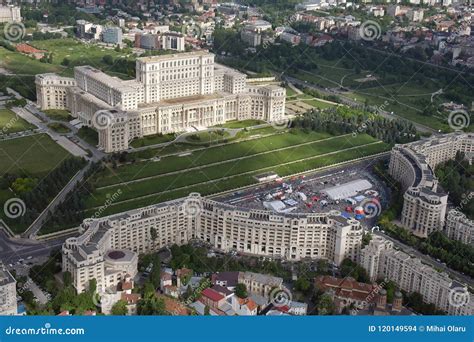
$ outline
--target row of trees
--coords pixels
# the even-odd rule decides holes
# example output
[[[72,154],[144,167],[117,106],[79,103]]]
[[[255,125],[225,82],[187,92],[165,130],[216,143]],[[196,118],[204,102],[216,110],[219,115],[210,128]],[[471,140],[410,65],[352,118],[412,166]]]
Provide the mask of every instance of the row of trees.
[[[54,214],[50,214],[47,221],[47,225],[41,230],[45,233],[57,231],[66,227],[71,227],[79,225],[84,220],[84,211],[86,207],[86,200],[90,194],[94,191],[94,188],[88,180],[92,175],[104,168],[100,163],[93,163],[85,174],[82,182],[76,185],[75,189],[71,191],[69,195],[60,205],[56,207]]]
[[[470,165],[466,159],[464,153],[458,152],[454,160],[450,160],[436,167],[435,173],[443,188],[449,191],[449,198],[459,210],[466,214],[470,219],[474,219],[474,201],[470,195],[470,194],[474,189],[474,165]]]
[[[336,108],[329,108],[323,111],[313,110],[295,119],[293,126],[298,128],[334,134],[350,134],[348,133],[359,134],[366,133],[389,144],[410,142],[416,139],[417,135],[415,127],[411,123],[404,120],[390,120],[374,114],[358,110],[341,107]]]
[[[29,175],[8,173],[4,174],[0,186],[4,188],[18,189],[16,195],[24,201],[26,208],[24,215],[18,218],[13,222],[13,220],[6,219],[7,223],[13,223],[25,226],[30,225],[46,207],[49,203],[65,186],[76,172],[86,164],[85,160],[81,158],[68,158],[62,162],[59,166],[39,181],[30,177]]]

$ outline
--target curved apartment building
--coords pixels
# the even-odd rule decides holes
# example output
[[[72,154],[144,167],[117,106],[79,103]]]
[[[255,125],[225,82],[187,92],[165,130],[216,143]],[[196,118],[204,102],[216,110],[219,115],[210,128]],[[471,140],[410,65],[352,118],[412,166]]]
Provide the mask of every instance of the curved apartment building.
[[[434,231],[444,229],[447,206],[448,194],[438,188],[438,181],[434,173],[434,168],[439,164],[455,158],[457,152],[463,152],[471,162],[474,154],[474,134],[455,132],[403,145],[397,145],[392,149],[389,167],[389,174],[400,183],[404,192],[404,202],[401,217],[401,222],[404,227],[412,231],[415,236],[426,237]]]
[[[113,250],[128,251],[135,254],[149,253],[174,244],[182,245],[192,240],[204,241],[225,252],[233,250],[250,255],[267,256],[296,261],[305,258],[324,258],[340,264],[344,258],[358,259],[362,243],[363,229],[359,221],[343,219],[338,212],[304,214],[290,213],[283,214],[262,210],[244,209],[203,198],[198,194],[191,194],[189,197],[150,206],[98,219],[86,219],[81,226],[81,236],[67,239],[63,246],[63,271],[71,272],[76,291],[81,292],[88,287],[89,280],[96,278],[99,291],[117,282],[127,273],[133,276],[136,271],[132,271],[125,259],[122,271],[107,264],[106,254]],[[135,263],[134,258],[130,256],[130,263]]]

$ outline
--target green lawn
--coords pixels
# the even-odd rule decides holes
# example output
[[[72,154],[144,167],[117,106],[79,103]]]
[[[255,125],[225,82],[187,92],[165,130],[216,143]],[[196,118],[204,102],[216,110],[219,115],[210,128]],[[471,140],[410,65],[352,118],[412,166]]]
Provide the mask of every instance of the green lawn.
[[[18,116],[12,111],[7,109],[0,109],[0,133],[6,134],[23,131],[36,128]]]
[[[49,109],[51,110],[45,110],[43,111],[50,119],[60,121],[69,121],[73,119],[69,111],[65,110],[53,109]]]
[[[88,143],[93,146],[97,146],[98,144],[98,133],[92,129],[88,127],[83,127],[81,128],[80,128],[77,134],[78,136]]]
[[[228,175],[226,180],[221,177],[226,174],[226,169],[220,168],[216,171],[208,170],[196,173],[189,172],[173,178],[167,176],[154,180],[125,186],[118,186],[124,193],[120,198],[120,202],[116,202],[104,211],[101,215],[107,215],[120,212],[186,196],[191,192],[200,192],[203,196],[257,183],[253,177],[258,171],[243,174]],[[279,166],[278,164],[265,167],[267,171],[272,170],[283,176],[318,168],[389,150],[390,146],[383,143],[377,143],[345,151],[337,151],[333,154],[329,155],[316,154],[308,160],[295,162],[288,165]],[[87,205],[92,209],[86,210],[86,216],[96,211],[92,207],[102,205],[107,196],[117,190],[116,188],[108,188],[95,193],[94,197],[99,195],[100,200],[89,198]],[[251,170],[266,164],[263,162],[259,165],[252,165]],[[146,191],[146,188],[152,188],[156,191]],[[139,194],[147,196],[138,199]]]
[[[37,60],[31,58],[16,52],[9,51],[2,47],[0,47],[0,67],[3,67],[8,70],[17,75],[34,75],[43,73],[56,72],[61,72],[65,68],[55,65],[48,64],[46,63],[42,63]]]
[[[142,138],[136,139],[131,143],[131,146],[136,148],[139,147],[154,145],[169,142],[174,140],[176,136],[174,135],[176,134],[168,134],[164,135],[162,134],[158,134],[156,135],[146,136]]]
[[[288,87],[286,87],[286,97],[291,97],[297,95],[297,94],[292,88]]]
[[[46,134],[37,135],[3,141],[0,141],[0,172],[0,177],[6,173],[15,174],[24,174],[31,177],[40,178],[60,164],[65,158],[69,156],[69,153],[57,144]]]
[[[226,122],[225,124],[217,125],[217,127],[222,127],[231,129],[244,128],[258,125],[265,124],[265,121],[251,119],[247,120],[237,121],[238,120]]]
[[[320,101],[316,99],[312,99],[310,100],[304,100],[303,102],[312,106],[316,108],[323,109],[334,107],[335,105],[321,101]]]
[[[110,55],[114,58],[121,57],[127,58],[132,57],[126,52],[118,52],[113,49],[106,48],[94,45],[87,45],[71,38],[67,38],[65,39],[55,39],[40,41],[35,41],[31,43],[35,48],[46,50],[54,54],[53,65],[64,68],[61,64],[65,57],[70,61],[70,63],[65,74],[68,75],[72,75],[72,69],[74,66],[89,65],[105,71],[110,67],[102,61],[102,57],[106,55]],[[117,75],[121,77],[127,75]]]
[[[64,125],[60,123],[52,123],[47,126],[56,132],[62,134],[66,133],[68,133],[70,132],[69,128]]]
[[[211,131],[197,132],[190,135],[186,136],[186,141],[190,143],[196,143],[201,144],[205,143],[214,144],[227,141],[225,140],[230,137],[230,133],[226,131],[220,130],[218,131]]]
[[[217,153],[212,153],[202,159],[197,156],[181,157],[180,159],[164,158],[158,162],[147,164],[145,168],[151,165],[154,169],[155,177],[128,184],[118,184],[112,187],[98,189],[88,201],[88,207],[100,206],[109,195],[119,189],[123,191],[120,201],[185,187],[214,180],[222,179],[223,183],[228,183],[229,189],[237,187],[240,183],[234,184],[234,178],[239,179],[240,175],[247,173],[255,174],[264,171],[277,169],[284,174],[291,174],[300,171],[300,163],[306,167],[314,164],[310,161],[316,159],[325,154],[332,153],[376,142],[374,138],[367,135],[359,135],[355,137],[347,136],[335,137],[328,140],[318,141],[312,141],[304,145],[294,146],[290,143],[285,150],[275,151],[276,148],[270,148],[258,155],[255,150],[235,150],[235,154],[241,157],[237,159],[228,157],[226,162],[214,165],[208,164],[225,160],[226,155],[218,157]],[[365,147],[352,150],[351,154],[355,159],[359,153],[364,153]],[[198,165],[202,165],[201,169],[187,170]],[[119,178],[127,177],[122,172]],[[164,173],[178,171],[172,175]],[[232,177],[226,181],[224,177]],[[245,152],[244,156],[238,153]],[[300,161],[307,158],[309,161]]]
[[[162,158],[160,162],[138,162],[130,165],[124,165],[112,171],[104,171],[97,180],[96,185],[102,186],[158,175],[165,173],[186,169],[192,166],[201,166],[226,160],[249,156],[253,154],[271,151],[277,149],[320,140],[331,137],[329,134],[313,132],[309,133],[293,130],[293,133],[285,133],[279,134],[247,141],[231,143],[223,146],[212,147],[193,152],[192,154],[185,157],[173,156]]]

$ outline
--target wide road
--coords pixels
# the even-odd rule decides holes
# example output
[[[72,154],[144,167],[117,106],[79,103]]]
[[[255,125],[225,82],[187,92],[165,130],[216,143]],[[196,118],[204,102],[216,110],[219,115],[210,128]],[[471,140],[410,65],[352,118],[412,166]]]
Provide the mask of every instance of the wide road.
[[[59,249],[68,236],[62,237],[48,241],[38,241],[23,239],[18,239],[10,238],[2,231],[0,231],[0,259],[5,265],[17,263],[19,259],[26,259],[30,256],[34,258],[38,257],[49,256],[52,250]]]

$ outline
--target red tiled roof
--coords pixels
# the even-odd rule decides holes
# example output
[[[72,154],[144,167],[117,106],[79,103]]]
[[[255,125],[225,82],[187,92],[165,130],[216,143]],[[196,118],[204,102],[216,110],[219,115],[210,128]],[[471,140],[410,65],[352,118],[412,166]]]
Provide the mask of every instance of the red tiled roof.
[[[127,302],[127,304],[136,304],[141,298],[140,294],[134,294],[136,293],[128,294],[122,293],[121,298],[123,300]]]
[[[316,286],[324,291],[330,290],[334,291],[336,296],[344,298],[349,298],[359,300],[366,300],[369,294],[373,292],[376,288],[376,286],[372,284],[361,283],[352,278],[337,278],[330,276],[320,276],[315,279]],[[371,299],[375,300],[375,296]]]
[[[224,299],[224,296],[214,290],[210,288],[206,288],[200,293],[204,296],[210,299],[211,300],[216,302],[221,300]]]

